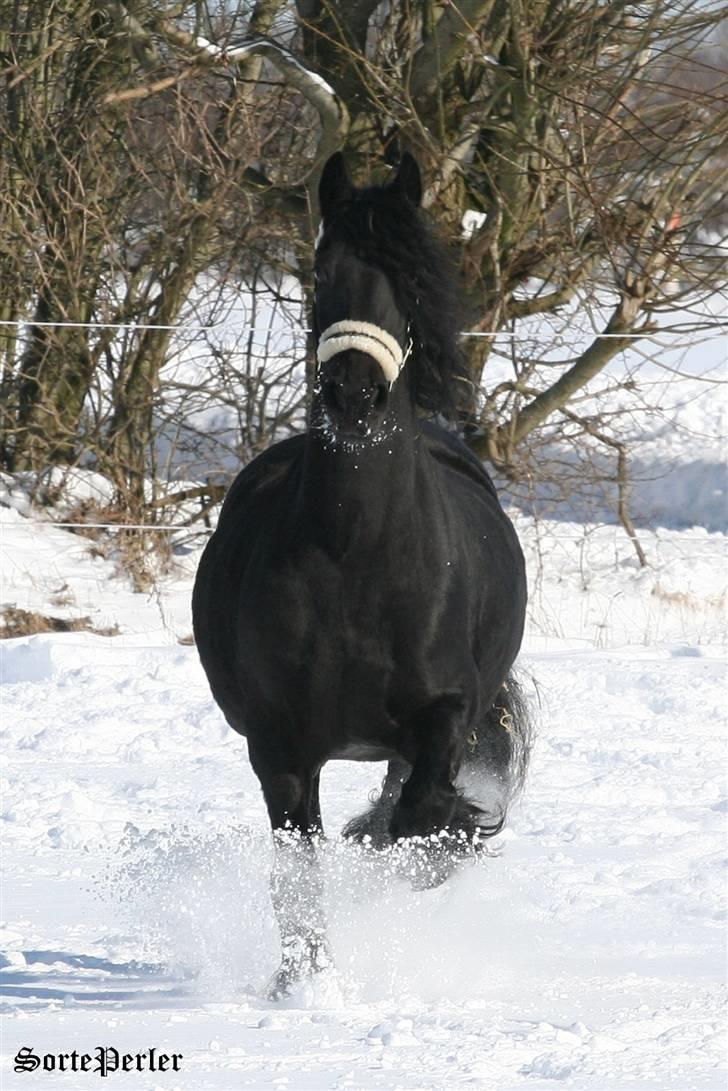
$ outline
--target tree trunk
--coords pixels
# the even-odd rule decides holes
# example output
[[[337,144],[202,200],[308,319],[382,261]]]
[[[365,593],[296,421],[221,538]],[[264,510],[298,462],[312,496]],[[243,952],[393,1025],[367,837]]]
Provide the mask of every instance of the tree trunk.
[[[46,290],[39,297],[34,318],[37,324],[31,326],[29,340],[20,365],[17,421],[14,426],[15,436],[13,466],[15,471],[41,471],[50,465],[72,462],[77,455],[77,439],[82,411],[94,370],[94,363],[88,342],[89,330],[75,327],[55,328],[39,324],[59,319],[57,295]],[[74,318],[82,322],[88,320],[91,309],[84,308],[80,314],[73,309]]]

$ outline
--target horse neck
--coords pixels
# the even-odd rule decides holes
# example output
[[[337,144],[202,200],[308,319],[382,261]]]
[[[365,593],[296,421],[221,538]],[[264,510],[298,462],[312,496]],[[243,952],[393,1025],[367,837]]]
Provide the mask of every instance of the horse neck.
[[[354,445],[343,442],[334,442],[315,428],[310,428],[307,437],[301,491],[303,512],[321,543],[329,552],[342,554],[353,548],[376,549],[383,541],[392,541],[392,529],[402,522],[414,508],[417,430],[415,416],[407,391],[403,389],[393,399],[391,422],[381,440],[372,443]]]

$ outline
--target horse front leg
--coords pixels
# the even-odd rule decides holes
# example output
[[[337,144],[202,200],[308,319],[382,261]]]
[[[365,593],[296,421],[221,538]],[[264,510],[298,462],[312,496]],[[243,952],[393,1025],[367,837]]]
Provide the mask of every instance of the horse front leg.
[[[251,747],[251,761],[261,783],[274,837],[274,860],[271,876],[271,898],[280,934],[282,956],[281,963],[268,988],[268,998],[279,999],[287,995],[297,982],[326,968],[331,964],[323,907],[323,880],[316,852],[316,841],[322,833],[319,797],[319,772],[298,769],[294,772],[283,772],[255,756]]]
[[[366,844],[373,849],[381,849],[391,843],[390,825],[394,811],[401,794],[402,785],[410,773],[411,767],[402,757],[390,759],[379,797],[367,811],[348,822],[343,831],[344,838]]]
[[[394,840],[420,838],[410,873],[418,887],[439,885],[452,873],[459,857],[477,841],[479,808],[462,797],[455,784],[464,756],[469,710],[465,696],[451,694],[442,697],[419,711],[411,720],[409,733],[413,754],[412,769],[392,813],[390,832]]]
[[[413,741],[414,757],[411,773],[402,786],[400,797],[394,809],[390,828],[394,838],[425,836],[451,829],[459,798],[455,783],[464,752],[465,700],[458,695],[447,695],[431,703],[413,717],[410,726],[410,736]]]

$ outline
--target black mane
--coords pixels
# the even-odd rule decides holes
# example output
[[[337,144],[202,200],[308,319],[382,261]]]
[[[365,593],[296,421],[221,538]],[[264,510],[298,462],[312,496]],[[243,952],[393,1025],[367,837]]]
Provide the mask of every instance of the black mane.
[[[454,417],[464,398],[468,372],[457,338],[463,319],[463,308],[457,288],[454,264],[445,246],[436,237],[418,208],[387,186],[354,190],[351,199],[341,203],[327,222],[320,248],[325,249],[328,241],[336,237],[345,241],[361,259],[382,270],[390,280],[400,310],[409,317],[414,356],[408,366],[412,371],[410,383],[416,405],[428,413]]]

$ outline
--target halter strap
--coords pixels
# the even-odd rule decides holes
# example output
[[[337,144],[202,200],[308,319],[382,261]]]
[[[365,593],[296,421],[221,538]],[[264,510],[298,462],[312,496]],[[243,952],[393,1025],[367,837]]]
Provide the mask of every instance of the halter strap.
[[[379,364],[390,386],[395,382],[412,350],[412,341],[409,337],[407,346],[404,350],[395,337],[387,331],[371,323],[353,320],[341,320],[331,325],[321,334],[317,349],[317,359],[320,364],[325,363],[335,355],[343,351],[354,349],[368,354]]]

